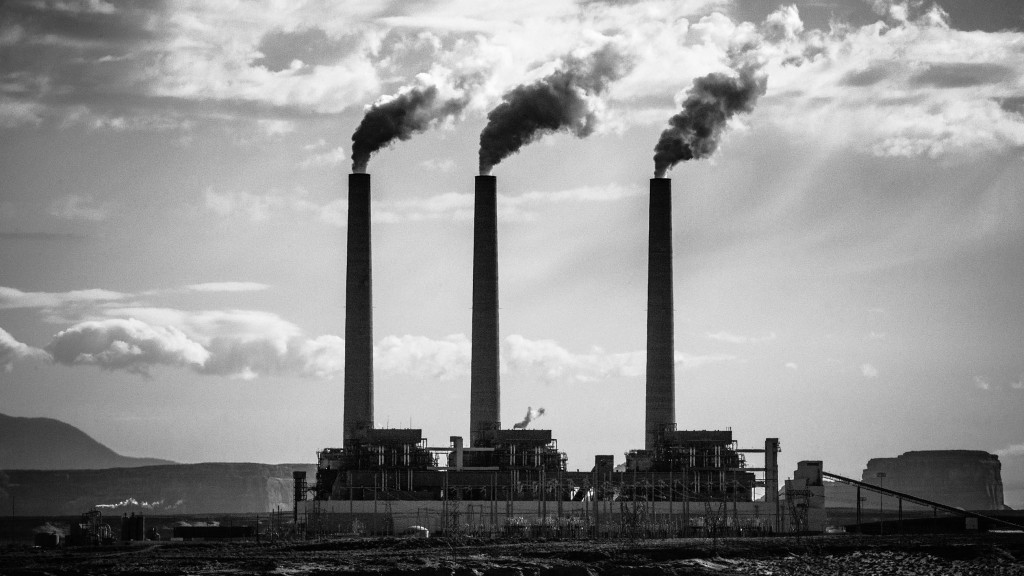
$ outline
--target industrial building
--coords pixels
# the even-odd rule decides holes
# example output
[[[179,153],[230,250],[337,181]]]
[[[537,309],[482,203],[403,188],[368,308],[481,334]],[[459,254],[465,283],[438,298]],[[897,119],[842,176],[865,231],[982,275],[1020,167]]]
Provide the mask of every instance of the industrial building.
[[[767,438],[762,447],[740,449],[730,430],[676,430],[675,403],[671,181],[665,177],[650,180],[645,446],[627,453],[625,464],[617,467],[612,455],[598,455],[590,472],[566,470],[567,456],[559,450],[551,430],[501,428],[500,403],[496,177],[487,174],[475,177],[470,414],[469,442],[462,436],[451,436],[447,444],[432,447],[418,429],[376,429],[373,425],[372,281],[370,227],[370,174],[350,174],[349,182],[343,446],[319,451],[315,483],[307,488],[304,473],[295,475],[296,519],[322,525],[326,522],[377,533],[398,531],[413,524],[435,530],[507,530],[511,527],[541,526],[547,529],[583,529],[599,535],[614,524],[619,530],[642,515],[647,524],[667,533],[682,534],[721,529],[779,530],[777,438]],[[748,467],[746,454],[763,454],[763,467]],[[755,489],[763,489],[763,500],[755,501]]]

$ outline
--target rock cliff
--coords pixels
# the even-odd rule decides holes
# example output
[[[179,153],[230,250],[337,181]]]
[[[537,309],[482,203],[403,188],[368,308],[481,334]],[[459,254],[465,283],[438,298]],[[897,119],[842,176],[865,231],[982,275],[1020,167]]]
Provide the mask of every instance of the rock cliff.
[[[869,461],[862,475],[862,481],[873,484],[879,483],[878,473],[884,473],[885,477],[881,480],[884,487],[952,506],[972,510],[1003,510],[1004,506],[1001,466],[998,456],[983,451],[961,450],[909,451],[895,458],[876,458]]]

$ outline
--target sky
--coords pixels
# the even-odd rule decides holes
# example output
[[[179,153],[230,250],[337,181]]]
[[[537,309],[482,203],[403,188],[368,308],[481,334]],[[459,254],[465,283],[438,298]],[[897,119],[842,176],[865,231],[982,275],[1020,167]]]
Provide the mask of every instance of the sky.
[[[422,125],[371,155],[376,425],[421,428],[433,447],[468,434],[473,181],[487,116],[515,87],[552,77],[607,50],[622,64],[598,86],[577,87],[587,128],[541,132],[497,164],[503,424],[510,426],[541,406],[546,413],[531,425],[551,429],[571,469],[591,469],[594,454],[622,454],[643,445],[647,198],[654,146],[698,78],[715,73],[734,79],[745,69],[766,81],[755,105],[730,117],[713,154],[672,166],[677,423],[680,429],[731,429],[740,447],[761,447],[765,437],[780,437],[782,477],[790,476],[798,460],[823,460],[827,471],[858,477],[869,459],[915,450],[976,449],[1000,455],[1007,505],[1024,508],[1024,31],[1024,9],[1017,0],[613,1],[109,2],[105,0],[14,0],[0,5],[0,413],[68,421],[120,453],[180,461],[312,462],[318,449],[341,445],[347,176],[352,169],[352,136],[369,106],[432,87],[459,107],[419,118]]]

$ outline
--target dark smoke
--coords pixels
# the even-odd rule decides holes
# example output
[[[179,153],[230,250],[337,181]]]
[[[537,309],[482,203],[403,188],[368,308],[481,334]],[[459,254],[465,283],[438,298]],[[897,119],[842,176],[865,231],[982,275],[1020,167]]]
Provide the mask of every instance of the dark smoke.
[[[669,120],[670,126],[663,131],[655,149],[655,177],[664,177],[668,170],[681,161],[709,157],[716,149],[721,135],[729,118],[740,112],[752,112],[757,99],[766,92],[767,78],[752,68],[742,68],[736,77],[720,73],[712,73],[696,79],[683,104],[683,110]]]
[[[597,126],[597,117],[589,98],[603,93],[611,82],[623,76],[631,67],[630,61],[609,44],[585,58],[570,57],[565,60],[565,68],[529,85],[520,85],[503,96],[503,101],[488,114],[488,123],[480,135],[479,161],[481,174],[489,174],[493,166],[525,145],[546,134],[565,130],[580,138],[590,135]]]
[[[353,144],[353,173],[364,173],[371,155],[395,140],[408,140],[414,133],[423,132],[434,122],[459,115],[470,101],[468,96],[446,100],[439,97],[439,90],[435,85],[405,89],[393,96],[379,100],[368,109],[362,121],[352,136]]]
[[[536,410],[534,410],[529,406],[527,412],[523,420],[513,425],[513,429],[525,429],[534,420],[545,414],[545,408],[541,407]]]

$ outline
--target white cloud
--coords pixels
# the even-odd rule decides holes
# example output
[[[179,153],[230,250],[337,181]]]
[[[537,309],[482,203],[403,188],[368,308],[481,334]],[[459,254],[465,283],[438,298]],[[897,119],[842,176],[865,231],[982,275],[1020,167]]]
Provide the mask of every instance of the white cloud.
[[[1015,390],[1020,390],[1024,389],[1024,375],[1022,375],[1015,381],[1010,383],[1011,388]]]
[[[258,119],[256,123],[258,129],[264,136],[272,137],[281,136],[295,131],[296,127],[294,122],[278,119]]]
[[[246,282],[231,281],[227,282],[211,282],[188,285],[186,289],[191,291],[202,292],[231,292],[260,291],[268,289],[269,285],[255,282]]]
[[[797,371],[799,367],[797,363],[793,362],[788,362],[783,366],[786,368],[790,370]]]
[[[50,357],[45,351],[28,345],[18,341],[9,333],[0,326],[0,367],[5,371],[10,372],[13,368],[13,362],[28,359],[45,359]]]
[[[738,344],[756,344],[775,340],[778,337],[774,331],[762,336],[753,336],[736,334],[725,331],[720,331],[713,333],[707,333],[706,337],[713,340],[729,343]]]
[[[97,366],[108,369],[121,369],[140,374],[148,374],[151,366],[158,365],[201,367],[209,358],[210,354],[202,345],[188,338],[183,332],[172,326],[151,326],[133,318],[88,321],[77,324],[55,335],[45,349],[57,363],[68,365],[84,364]]]
[[[42,121],[45,110],[45,106],[36,102],[20,100],[17,100],[4,96],[0,98],[0,127],[7,128],[12,128],[24,125],[39,125]]]
[[[447,173],[452,173],[456,166],[455,161],[451,158],[438,159],[433,158],[420,162],[419,165],[425,169],[438,172]]]
[[[305,193],[301,190],[297,190],[292,194],[273,192],[258,194],[242,191],[218,192],[209,186],[204,193],[204,202],[207,209],[221,216],[227,217],[242,215],[252,222],[259,223],[267,221],[274,215],[286,210],[301,213],[315,213],[322,209],[305,198]]]
[[[871,364],[866,363],[861,365],[861,371],[862,375],[866,378],[872,379],[878,377],[879,373],[878,369]]]
[[[95,204],[95,200],[90,196],[67,195],[51,203],[49,213],[58,218],[65,220],[82,220],[96,222],[105,220],[108,214],[106,209]]]
[[[26,292],[13,288],[0,286],[0,309],[29,308],[52,308],[72,304],[89,304],[121,300],[129,297],[130,295],[114,291],[99,289],[89,289],[55,293],[51,292]]]
[[[248,310],[217,310],[195,311],[149,307],[110,307],[99,310],[106,318],[81,321],[55,335],[45,349],[56,363],[70,366],[86,365],[147,375],[156,366],[180,367],[200,373],[248,380],[274,374],[330,379],[344,374],[345,341],[336,335],[305,336],[298,327],[272,313]],[[638,378],[646,373],[646,352],[607,353],[597,347],[586,353],[573,353],[552,340],[531,340],[512,334],[501,343],[502,373],[562,383],[586,382],[615,377]],[[457,334],[438,339],[409,335],[384,337],[374,348],[374,369],[383,373],[446,381],[469,376],[472,343],[464,334]],[[736,361],[735,355],[693,355],[677,351],[675,355],[676,370],[689,370],[716,363]],[[11,351],[24,350],[23,346],[11,340]]]
[[[414,375],[421,378],[433,378],[441,380],[451,380],[469,374],[471,344],[468,338],[461,333],[436,340],[420,336],[389,336],[381,340],[374,350],[374,365],[384,371],[392,373]]]
[[[983,390],[990,390],[991,386],[987,378],[983,376],[977,375],[973,377],[973,383],[976,388]]]
[[[907,12],[905,4],[886,3],[892,21],[859,27],[839,26],[826,33],[812,29],[797,33],[792,21],[788,32],[761,44],[757,54],[767,62],[768,92],[752,122],[771,122],[804,138],[815,137],[825,147],[852,147],[880,156],[974,157],[992,151],[1006,150],[1024,145],[1024,117],[1000,106],[999,99],[1020,93],[1024,86],[1024,64],[1019,57],[1020,32],[989,33],[967,32],[952,28],[940,8]],[[785,9],[787,22],[792,20],[791,9]]]
[[[346,154],[344,148],[340,146],[334,149],[307,157],[300,163],[300,167],[305,169],[317,167],[333,167],[342,163],[346,158]]]
[[[1013,444],[1004,448],[996,450],[993,453],[1001,457],[1012,456],[1024,456],[1024,444]]]
[[[587,353],[573,353],[552,340],[530,340],[518,335],[511,335],[503,341],[501,357],[504,371],[511,373],[524,373],[551,383],[558,382],[586,382],[613,377],[642,377],[646,372],[646,351],[618,353],[608,353],[598,347]],[[686,370],[716,363],[736,361],[736,356],[722,354],[712,355],[692,355],[676,350],[675,361],[677,369]]]

